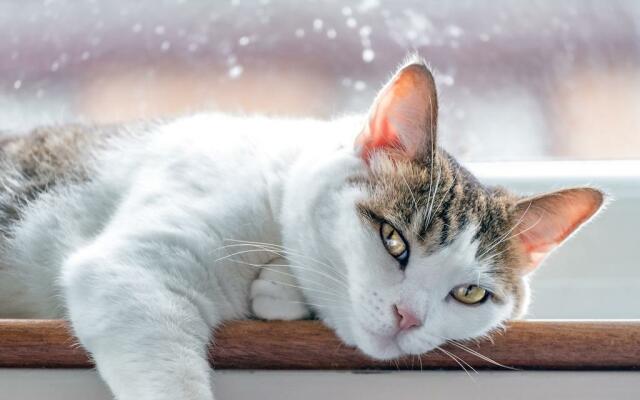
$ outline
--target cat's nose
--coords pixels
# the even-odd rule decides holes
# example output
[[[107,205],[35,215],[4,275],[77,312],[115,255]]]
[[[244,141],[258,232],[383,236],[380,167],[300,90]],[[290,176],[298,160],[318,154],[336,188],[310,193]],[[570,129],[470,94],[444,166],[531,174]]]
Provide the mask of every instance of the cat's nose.
[[[394,305],[394,310],[397,317],[398,323],[398,328],[401,330],[407,330],[411,328],[418,327],[422,325],[422,323],[418,317],[416,317],[415,313],[405,306],[401,305]]]

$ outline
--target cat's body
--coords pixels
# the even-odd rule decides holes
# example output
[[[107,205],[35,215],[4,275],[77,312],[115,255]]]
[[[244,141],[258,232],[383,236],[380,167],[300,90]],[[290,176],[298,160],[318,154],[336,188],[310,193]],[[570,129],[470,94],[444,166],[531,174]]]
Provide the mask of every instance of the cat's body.
[[[282,244],[281,229],[282,198],[287,175],[295,163],[306,157],[327,157],[354,140],[357,126],[352,119],[331,122],[238,117],[216,114],[203,114],[157,124],[145,131],[122,128],[120,132],[102,132],[88,126],[82,134],[85,142],[70,149],[65,140],[29,140],[38,136],[57,138],[77,134],[79,128],[60,128],[6,142],[1,154],[6,163],[20,167],[14,171],[6,167],[0,180],[17,186],[0,206],[3,211],[4,253],[1,260],[0,284],[13,281],[0,289],[0,317],[18,316],[46,318],[63,317],[66,313],[61,293],[60,270],[65,260],[105,231],[108,225],[122,224],[132,237],[137,236],[136,229],[161,231],[158,236],[150,239],[160,244],[166,240],[168,246],[181,245],[210,270],[237,289],[225,294],[233,299],[218,299],[224,305],[221,318],[239,318],[249,315],[248,288],[259,272],[257,268],[232,262],[214,261],[238,250],[230,240],[240,240]],[[241,261],[265,265],[273,255],[254,253],[233,257]],[[313,154],[305,153],[304,148],[310,144]],[[118,214],[126,214],[122,221],[118,221]]]
[[[378,359],[425,352],[446,341],[479,337],[522,313],[528,300],[526,276],[542,258],[599,209],[603,194],[587,187],[522,200],[502,190],[484,187],[435,143],[437,104],[433,78],[421,60],[412,59],[381,92],[368,117],[321,121],[234,117],[215,114],[193,116],[154,125],[111,128],[90,134],[73,129],[6,141],[0,150],[0,226],[2,230],[0,262],[0,317],[68,317],[81,343],[92,353],[101,374],[118,399],[212,399],[206,348],[212,329],[224,320],[256,316],[267,319],[296,319],[308,316],[311,310],[347,343]]]

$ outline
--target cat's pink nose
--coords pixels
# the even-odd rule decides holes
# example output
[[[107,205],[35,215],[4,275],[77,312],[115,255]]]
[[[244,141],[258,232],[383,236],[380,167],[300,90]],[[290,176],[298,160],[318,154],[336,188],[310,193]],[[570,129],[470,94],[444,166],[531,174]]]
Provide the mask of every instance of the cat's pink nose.
[[[402,305],[394,305],[394,310],[398,319],[398,326],[400,330],[407,330],[414,327],[418,327],[422,325],[421,321],[415,315],[410,309]]]

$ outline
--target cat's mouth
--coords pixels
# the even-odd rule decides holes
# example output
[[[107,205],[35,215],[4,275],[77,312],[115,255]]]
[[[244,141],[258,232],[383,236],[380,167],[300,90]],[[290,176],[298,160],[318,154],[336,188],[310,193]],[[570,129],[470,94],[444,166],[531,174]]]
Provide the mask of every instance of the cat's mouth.
[[[354,327],[355,341],[358,348],[368,356],[375,359],[386,360],[397,358],[405,354],[405,353],[400,347],[397,341],[397,333],[387,334],[376,332],[363,324],[355,324]]]
[[[358,348],[369,357],[382,360],[388,360],[409,355],[419,355],[429,352],[438,347],[435,343],[421,335],[417,337],[413,332],[400,331],[388,334],[377,332],[362,324],[357,324],[360,332],[356,332],[356,337],[361,340],[356,340]]]
[[[370,334],[370,344],[363,348],[365,346],[359,346],[362,351],[369,356],[377,359],[386,360],[397,358],[405,354],[404,353],[393,337]]]

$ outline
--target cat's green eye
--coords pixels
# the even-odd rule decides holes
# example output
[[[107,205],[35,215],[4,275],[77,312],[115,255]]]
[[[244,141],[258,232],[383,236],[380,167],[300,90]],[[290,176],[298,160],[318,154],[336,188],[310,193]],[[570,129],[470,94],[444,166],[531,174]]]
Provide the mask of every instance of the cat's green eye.
[[[382,222],[380,228],[380,233],[383,244],[388,253],[398,260],[402,268],[406,267],[409,257],[409,249],[407,243],[398,230],[388,223],[386,222]]]
[[[451,292],[451,296],[459,302],[467,305],[471,305],[481,303],[487,300],[492,293],[483,288],[479,286],[475,285],[461,285],[454,288]]]

